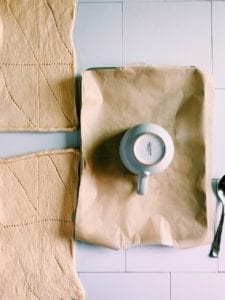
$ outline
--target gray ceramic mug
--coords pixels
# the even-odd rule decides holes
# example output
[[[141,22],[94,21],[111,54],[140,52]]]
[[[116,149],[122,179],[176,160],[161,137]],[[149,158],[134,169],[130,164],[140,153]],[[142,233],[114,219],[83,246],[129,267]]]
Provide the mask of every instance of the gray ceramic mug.
[[[168,132],[165,129],[158,125],[150,123],[143,123],[129,129],[124,135],[121,140],[120,145],[120,156],[121,160],[125,167],[133,173],[137,175],[138,179],[137,188],[137,193],[143,196],[146,191],[148,179],[149,175],[161,172],[168,167],[171,162],[173,158],[174,152],[174,144],[172,139]]]

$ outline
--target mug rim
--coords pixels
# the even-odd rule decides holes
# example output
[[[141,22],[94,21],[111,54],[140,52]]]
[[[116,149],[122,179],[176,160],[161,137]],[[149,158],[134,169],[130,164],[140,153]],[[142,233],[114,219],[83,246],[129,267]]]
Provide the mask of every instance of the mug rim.
[[[121,140],[120,145],[120,156],[123,163],[128,170],[135,174],[139,174],[141,173],[148,172],[152,174],[161,172],[168,167],[172,160],[174,155],[174,144],[172,138],[166,129],[165,129],[159,125],[152,123],[142,123],[132,127],[127,130]],[[164,155],[156,164],[146,165],[137,160],[133,154],[133,145],[137,138],[141,135],[148,133],[154,134],[162,140],[164,145]]]

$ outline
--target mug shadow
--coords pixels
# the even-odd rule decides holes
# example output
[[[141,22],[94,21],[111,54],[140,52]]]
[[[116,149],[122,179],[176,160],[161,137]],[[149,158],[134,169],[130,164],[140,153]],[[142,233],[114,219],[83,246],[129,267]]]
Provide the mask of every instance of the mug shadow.
[[[96,176],[101,177],[106,177],[107,176],[113,178],[120,178],[128,175],[132,175],[123,165],[120,158],[119,151],[119,147],[121,139],[125,132],[126,131],[123,131],[116,135],[115,135],[108,139],[103,141],[97,145],[96,146],[93,150],[91,154],[91,167],[92,171]]]

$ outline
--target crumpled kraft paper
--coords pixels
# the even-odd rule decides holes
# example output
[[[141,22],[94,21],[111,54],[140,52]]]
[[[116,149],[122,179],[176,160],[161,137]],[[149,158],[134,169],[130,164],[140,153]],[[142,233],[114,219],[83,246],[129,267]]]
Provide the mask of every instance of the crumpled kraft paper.
[[[15,158],[0,160],[0,285],[0,299],[74,299],[79,300],[84,299],[84,293],[78,278],[74,271],[73,250],[73,238],[74,226],[73,215],[76,204],[76,197],[78,178],[79,153],[74,150],[62,150],[36,153]]]
[[[72,44],[72,28],[74,19],[75,1],[71,0],[60,1],[56,0],[21,0],[17,1],[13,0],[0,0],[0,131],[26,130],[27,131],[57,131],[61,130],[68,131],[73,130],[78,124],[75,105],[74,76],[74,70],[75,66],[74,52]]]
[[[76,239],[106,246],[115,249],[126,248],[132,245],[145,244],[160,244],[178,247],[188,247],[208,243],[212,240],[213,234],[212,226],[211,161],[211,126],[213,89],[211,77],[195,67],[128,67],[124,68],[91,70],[84,72],[82,78],[83,86],[81,120],[82,158],[82,170],[76,217]],[[149,123],[159,124],[170,133],[175,144],[175,152],[173,161],[167,169],[162,173],[150,176],[147,193],[143,196],[136,195],[136,184],[137,178],[123,167],[119,157],[119,144],[122,136],[128,128],[140,123]]]

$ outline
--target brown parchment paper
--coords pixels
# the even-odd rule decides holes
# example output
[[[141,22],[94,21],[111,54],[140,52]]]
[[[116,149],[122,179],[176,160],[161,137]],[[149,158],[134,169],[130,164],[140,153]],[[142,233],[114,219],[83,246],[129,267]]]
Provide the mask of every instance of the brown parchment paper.
[[[211,126],[213,89],[211,77],[195,67],[165,67],[131,67],[114,69],[90,70],[83,73],[82,80],[83,89],[82,94],[81,128],[82,146],[82,171],[76,217],[76,235],[77,239],[118,249],[140,244],[160,244],[179,247],[188,247],[208,243],[212,240],[211,199]],[[125,131],[130,127],[143,122],[155,123],[165,128],[171,135],[175,144],[175,154],[172,163],[164,172],[150,177],[147,192],[144,196],[137,196],[136,191],[136,177],[123,167],[119,157],[119,146],[120,140]]]
[[[75,270],[75,265],[73,243],[74,224],[73,217],[76,204],[77,194],[79,154],[76,150],[68,150],[42,152],[9,159],[0,159],[0,166],[0,286],[0,299],[69,299],[84,300],[84,293]]]
[[[74,129],[77,125],[77,119],[75,103],[74,78],[75,61],[72,40],[72,29],[74,20],[76,0],[66,0],[62,1],[54,0],[0,0],[0,131],[12,131],[16,130],[37,131],[57,131],[62,130],[69,131]]]

